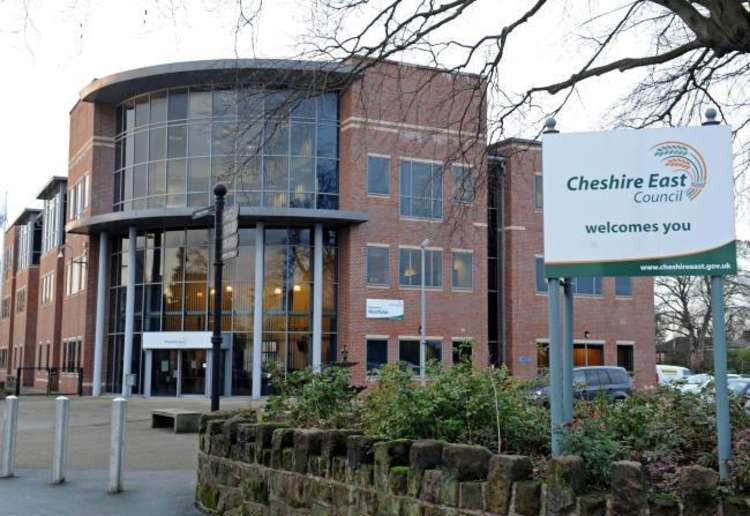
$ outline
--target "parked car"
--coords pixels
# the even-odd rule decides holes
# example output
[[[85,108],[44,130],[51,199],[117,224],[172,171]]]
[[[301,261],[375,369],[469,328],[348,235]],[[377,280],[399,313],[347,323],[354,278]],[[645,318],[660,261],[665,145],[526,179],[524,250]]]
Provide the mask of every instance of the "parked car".
[[[602,392],[612,399],[619,400],[625,399],[631,396],[633,387],[633,382],[625,369],[621,367],[609,366],[588,366],[574,368],[573,372],[574,396],[578,399],[593,399]],[[549,395],[549,385],[540,385],[532,389],[532,394],[538,399],[546,403]]]
[[[685,379],[693,374],[688,368],[680,366],[666,365],[660,364],[656,365],[656,369],[659,385],[667,385],[671,384],[676,380]]]
[[[714,379],[713,375],[705,373],[701,373],[699,374],[692,375],[683,381],[678,381],[675,383],[677,388],[683,392],[687,392],[698,393],[712,389]],[[730,373],[726,375],[729,381],[741,379],[740,375]]]
[[[728,387],[730,392],[739,397],[743,402],[745,414],[750,415],[750,378],[741,377],[737,378],[728,379]]]

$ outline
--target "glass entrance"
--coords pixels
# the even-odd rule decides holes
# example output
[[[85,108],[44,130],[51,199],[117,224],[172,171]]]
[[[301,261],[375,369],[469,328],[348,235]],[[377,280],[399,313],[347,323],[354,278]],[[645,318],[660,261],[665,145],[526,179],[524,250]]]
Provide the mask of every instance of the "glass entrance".
[[[206,383],[205,385],[207,366],[207,350],[181,350],[181,395],[204,395],[206,392]]]
[[[178,371],[178,350],[153,350],[152,383],[151,392],[153,396],[177,396]]]

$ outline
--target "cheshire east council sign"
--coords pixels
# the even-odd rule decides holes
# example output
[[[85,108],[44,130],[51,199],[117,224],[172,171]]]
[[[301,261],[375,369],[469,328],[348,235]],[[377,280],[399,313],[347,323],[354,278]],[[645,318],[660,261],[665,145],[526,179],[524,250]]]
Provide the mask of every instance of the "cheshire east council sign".
[[[719,275],[736,273],[736,265],[731,143],[729,126],[714,126],[579,133],[545,134],[543,140],[543,180],[545,273],[546,277],[670,275]]]

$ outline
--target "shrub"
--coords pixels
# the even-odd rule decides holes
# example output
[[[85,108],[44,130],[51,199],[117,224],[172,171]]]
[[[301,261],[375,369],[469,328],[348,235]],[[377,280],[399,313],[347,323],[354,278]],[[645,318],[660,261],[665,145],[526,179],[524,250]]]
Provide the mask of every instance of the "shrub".
[[[431,438],[460,443],[481,444],[491,449],[538,455],[548,450],[548,417],[546,409],[534,403],[530,393],[530,384],[511,377],[506,368],[477,370],[468,362],[462,362],[446,369],[437,364],[430,364],[428,378],[424,385],[417,383],[409,371],[390,364],[381,370],[380,383],[372,389],[367,398],[363,415],[365,428],[369,434],[394,438]]]
[[[626,459],[642,462],[651,483],[664,492],[675,489],[679,467],[691,464],[698,464],[717,469],[715,413],[715,403],[704,394],[683,393],[673,389],[658,389],[639,393],[624,401],[613,401],[602,397],[590,402],[578,402],[574,422],[563,433],[563,447],[565,452],[581,455],[587,467],[587,480],[592,485],[607,486],[610,466],[613,461]],[[738,399],[732,398],[730,407],[733,429],[737,431],[748,427],[748,420]],[[750,464],[738,459],[735,466],[739,471],[745,466],[750,473]],[[740,473],[736,484],[742,484]]]
[[[272,384],[276,393],[269,397],[265,410],[266,417],[273,420],[283,420],[294,426],[328,428],[356,427],[359,420],[360,406],[356,401],[358,391],[350,386],[350,371],[346,368],[333,366],[322,369],[321,374],[315,374],[311,368],[291,372],[287,374],[277,369],[272,374]]]

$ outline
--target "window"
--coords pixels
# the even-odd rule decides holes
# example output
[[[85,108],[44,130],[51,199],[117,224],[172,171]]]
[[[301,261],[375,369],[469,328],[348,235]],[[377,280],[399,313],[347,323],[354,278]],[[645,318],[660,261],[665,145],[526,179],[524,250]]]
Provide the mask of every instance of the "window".
[[[50,272],[42,276],[41,287],[40,300],[40,304],[43,305],[49,304],[52,300],[53,296],[53,291],[54,273]]]
[[[11,298],[9,296],[2,299],[0,313],[2,319],[7,319],[10,315]]]
[[[547,281],[545,277],[544,264],[544,258],[538,255],[535,259],[535,269],[536,291],[539,292],[547,292],[548,288]]]
[[[472,344],[470,339],[460,339],[453,341],[452,360],[453,364],[458,364],[462,362],[471,362],[472,356]]]
[[[454,251],[452,254],[452,288],[459,290],[471,290],[473,287],[473,252],[462,252]]]
[[[536,173],[534,176],[534,184],[533,188],[534,204],[534,208],[537,210],[541,210],[543,207],[543,177],[541,173]]]
[[[602,295],[602,277],[577,277],[575,280],[575,293],[579,295]]]
[[[44,201],[43,216],[42,250],[42,254],[45,254],[56,247],[61,244],[62,226],[58,210],[62,204],[63,192],[59,193]]]
[[[549,349],[548,342],[543,342],[537,341],[536,345],[537,351],[537,376],[544,376],[548,372],[549,366]]]
[[[421,249],[403,248],[399,248],[399,285],[409,287],[421,287]],[[442,251],[438,250],[425,250],[425,286],[432,288],[442,288]]]
[[[574,278],[574,287],[576,295],[585,295],[602,296],[602,290],[603,278],[598,277],[580,277]],[[545,277],[544,260],[540,255],[535,258],[535,280],[537,292],[547,292],[548,288],[547,281]]]
[[[66,284],[65,291],[67,296],[77,293],[85,288],[86,278],[86,253],[74,258],[66,264]]]
[[[367,245],[366,267],[367,273],[367,281],[368,285],[386,286],[390,285],[389,251],[389,247],[385,246]]]
[[[79,180],[68,192],[68,220],[75,220],[79,218],[83,212],[83,210],[89,206],[90,184],[89,174],[85,174]]]
[[[632,282],[630,277],[625,277],[619,276],[615,278],[615,295],[621,297],[632,297]]]
[[[419,374],[420,358],[419,347],[420,341],[417,339],[404,339],[399,341],[399,362],[401,366],[411,369],[414,374]],[[426,340],[425,345],[426,359],[427,363],[434,361],[442,362],[442,343],[438,340]]]
[[[617,365],[623,368],[630,373],[634,373],[634,346],[631,344],[617,344]]]
[[[443,214],[442,187],[442,165],[438,164],[418,161],[400,160],[400,215],[407,217],[430,219],[441,219]]]
[[[80,338],[76,339],[71,339],[63,342],[63,360],[62,362],[63,370],[69,372],[76,372],[81,366],[81,352],[82,342]]]
[[[367,171],[367,180],[368,194],[383,195],[390,195],[390,157],[368,156]]]
[[[366,344],[366,360],[367,358],[366,368],[368,374],[372,374],[382,367],[387,363],[387,351],[388,343],[387,339],[367,339]]]
[[[3,273],[3,279],[7,279],[9,277],[11,269],[13,256],[13,245],[8,245],[10,246],[5,247],[3,255],[3,261],[2,265]]]
[[[7,363],[8,351],[7,349],[0,349],[0,369],[3,369],[7,367]]]
[[[453,201],[460,203],[473,203],[475,195],[474,182],[471,167],[464,165],[452,165],[452,171],[454,191]]]
[[[16,293],[16,304],[15,309],[16,313],[20,313],[25,311],[26,307],[26,287],[21,287],[23,288],[18,289]]]

